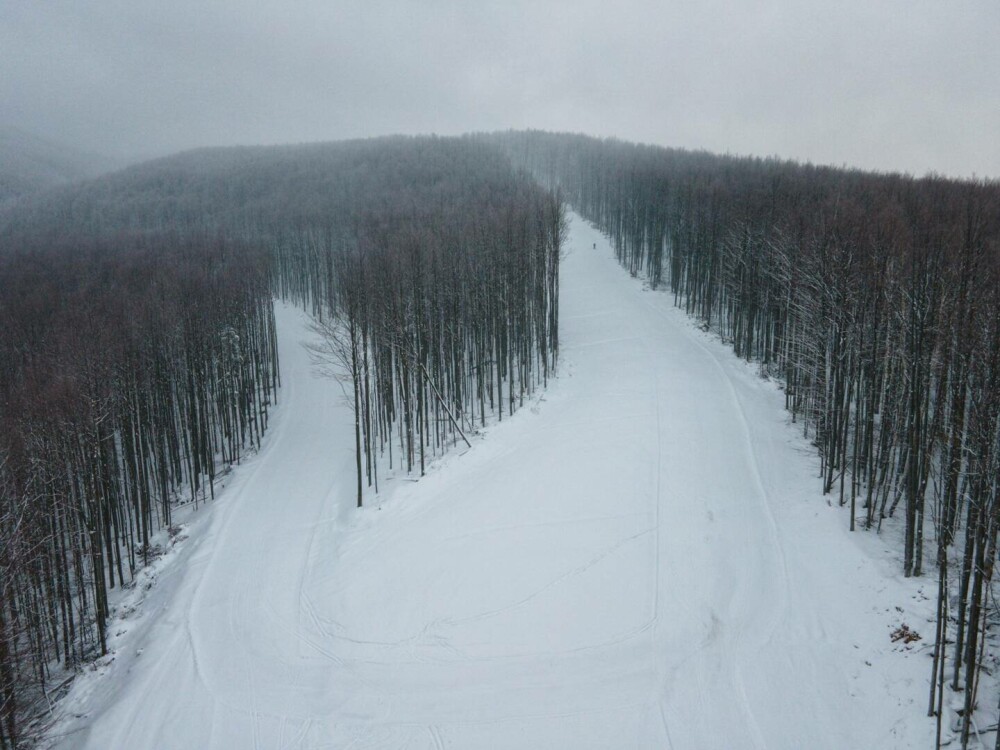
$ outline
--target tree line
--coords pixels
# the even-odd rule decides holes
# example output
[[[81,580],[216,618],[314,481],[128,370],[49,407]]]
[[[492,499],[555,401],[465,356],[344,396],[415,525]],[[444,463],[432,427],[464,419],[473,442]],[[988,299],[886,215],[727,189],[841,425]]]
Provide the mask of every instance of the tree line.
[[[511,414],[553,372],[558,346],[558,259],[564,224],[562,203],[492,146],[473,139],[389,138],[291,147],[203,149],[131,168],[89,183],[54,190],[0,211],[0,748],[13,748],[31,735],[30,724],[81,663],[106,652],[112,590],[128,586],[155,550],[154,535],[170,526],[178,504],[212,499],[217,475],[259,445],[280,385],[273,297],[288,299],[310,311],[324,337],[315,354],[347,384],[355,414],[358,504],[365,484],[377,490],[380,465],[422,472],[428,459],[488,420]]]
[[[312,310],[321,342],[311,350],[318,363],[351,384],[350,402],[354,412],[357,462],[357,505],[363,503],[364,485],[378,490],[379,465],[424,473],[428,460],[488,421],[510,415],[553,373],[558,349],[558,262],[566,222],[562,202],[555,193],[541,190],[528,174],[513,171],[502,154],[467,139],[445,151],[426,143],[417,162],[395,153],[365,165],[363,187],[348,186],[340,192],[347,220],[330,221],[322,209],[274,233],[276,275],[285,293],[302,300]]]
[[[278,378],[273,315],[267,271],[255,253],[222,240],[149,236],[107,242],[74,238],[39,246],[21,245],[16,253],[0,257],[0,572],[0,747],[14,747],[20,734],[20,723],[77,664],[107,651],[106,632],[111,590],[130,585],[136,572],[153,554],[151,539],[158,529],[169,527],[175,504],[211,498],[219,463],[237,462],[246,449],[258,445],[266,425]]]
[[[611,237],[617,258],[631,273],[672,294],[676,304],[718,332],[738,356],[758,362],[762,372],[783,380],[787,408],[819,451],[823,491],[850,508],[849,527],[879,530],[886,519],[902,516],[901,557],[905,577],[934,571],[939,589],[929,712],[937,717],[940,742],[945,687],[965,691],[961,742],[968,745],[989,618],[1000,501],[1000,184],[833,169],[769,159],[727,157],[564,134],[513,132],[489,137],[546,184],[561,187],[572,206]]]

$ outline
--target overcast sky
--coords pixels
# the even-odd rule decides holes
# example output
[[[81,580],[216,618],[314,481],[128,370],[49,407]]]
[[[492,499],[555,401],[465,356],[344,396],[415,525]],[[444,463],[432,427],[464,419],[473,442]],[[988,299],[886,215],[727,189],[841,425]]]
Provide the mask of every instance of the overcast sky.
[[[760,2],[701,0],[530,1],[430,0],[0,0],[0,120],[37,134],[112,155],[158,154],[200,145],[297,142],[397,133],[454,133],[524,127],[583,132],[667,145],[911,172],[1000,177],[1000,2],[996,0],[768,0]]]

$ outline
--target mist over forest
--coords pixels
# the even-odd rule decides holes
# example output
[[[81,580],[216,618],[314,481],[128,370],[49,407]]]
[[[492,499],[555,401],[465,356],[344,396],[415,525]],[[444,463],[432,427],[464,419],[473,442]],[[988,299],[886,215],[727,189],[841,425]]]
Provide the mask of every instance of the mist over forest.
[[[337,3],[143,7],[106,0],[85,11],[63,2],[0,8],[0,459],[0,748],[485,747],[1000,748],[1000,655],[995,571],[1000,515],[1000,172],[998,6],[645,3],[458,4]]]

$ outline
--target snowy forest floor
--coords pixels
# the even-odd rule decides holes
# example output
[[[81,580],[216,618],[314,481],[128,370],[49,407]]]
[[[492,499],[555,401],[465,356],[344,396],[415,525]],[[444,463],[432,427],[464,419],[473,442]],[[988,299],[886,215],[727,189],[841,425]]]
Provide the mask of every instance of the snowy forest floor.
[[[935,581],[903,578],[885,543],[873,533],[847,531],[847,515],[820,494],[817,455],[783,409],[782,392],[673,307],[670,295],[647,291],[616,264],[606,238],[574,215],[561,269],[561,372],[541,398],[435,465],[420,482],[390,480],[362,511],[354,509],[353,422],[337,384],[314,376],[302,342],[310,336],[302,314],[277,305],[283,388],[261,451],[233,471],[222,494],[191,520],[146,587],[123,604],[111,631],[114,654],[76,680],[50,736],[63,748],[588,748],[932,748],[934,727],[926,712]],[[890,638],[904,624],[926,637],[908,645]]]

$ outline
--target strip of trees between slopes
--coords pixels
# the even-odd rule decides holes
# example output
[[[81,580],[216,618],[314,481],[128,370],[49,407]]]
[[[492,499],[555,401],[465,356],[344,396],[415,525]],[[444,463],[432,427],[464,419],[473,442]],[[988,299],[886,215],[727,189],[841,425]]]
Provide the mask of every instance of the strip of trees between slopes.
[[[272,297],[289,299],[311,312],[323,337],[313,350],[321,365],[344,379],[355,415],[358,503],[365,483],[377,489],[380,461],[413,471],[488,419],[512,413],[554,370],[558,345],[558,259],[564,224],[562,203],[492,146],[472,139],[394,138],[307,146],[200,150],[132,168],[90,183],[47,193],[0,213],[0,749],[29,740],[50,697],[83,662],[105,652],[113,589],[134,585],[135,572],[156,552],[154,540],[171,526],[178,503],[211,499],[218,475],[260,444],[280,381]]]
[[[674,295],[675,303],[720,333],[739,356],[759,362],[762,372],[783,379],[787,407],[820,452],[823,489],[850,507],[850,528],[878,529],[900,509],[903,515],[902,562],[905,576],[923,574],[925,546],[932,543],[939,593],[929,713],[938,715],[939,738],[945,680],[965,690],[963,716],[970,718],[975,707],[1000,512],[1000,184],[865,173],[762,159],[723,157],[579,136],[530,132],[491,136],[546,184],[558,184],[577,210],[611,237],[618,260],[633,274]],[[962,744],[968,744],[971,721],[963,721]]]

